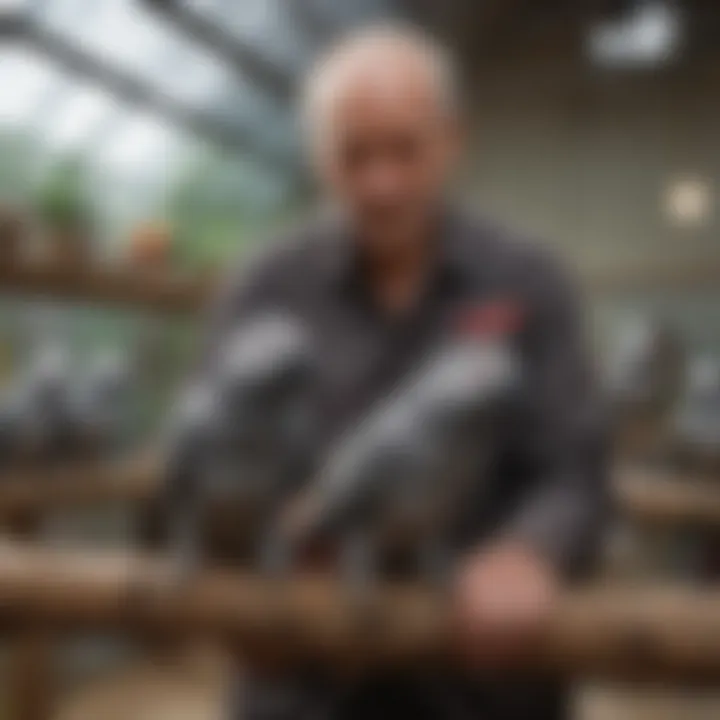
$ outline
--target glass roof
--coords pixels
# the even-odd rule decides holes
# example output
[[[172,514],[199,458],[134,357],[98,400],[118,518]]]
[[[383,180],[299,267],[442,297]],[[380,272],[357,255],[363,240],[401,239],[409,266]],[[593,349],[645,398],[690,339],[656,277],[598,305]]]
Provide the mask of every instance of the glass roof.
[[[132,206],[135,201],[161,202],[168,186],[191,163],[204,163],[209,156],[222,158],[224,183],[234,174],[245,207],[265,207],[285,200],[302,181],[293,110],[293,85],[317,46],[346,25],[390,12],[389,0],[356,0],[340,3],[319,0],[47,0],[0,0],[0,27],[7,37],[0,38],[0,165],[6,151],[16,152],[19,137],[34,154],[29,182],[35,182],[56,157],[81,156],[95,182],[112,182],[114,203]],[[8,36],[8,19],[22,18],[21,28]],[[131,200],[120,201],[124,186]]]

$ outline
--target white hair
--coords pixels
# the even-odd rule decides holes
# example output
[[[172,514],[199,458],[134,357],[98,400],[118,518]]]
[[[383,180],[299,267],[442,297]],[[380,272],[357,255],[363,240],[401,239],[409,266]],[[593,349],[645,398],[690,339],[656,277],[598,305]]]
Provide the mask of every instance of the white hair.
[[[402,49],[414,57],[427,68],[428,75],[435,89],[440,107],[451,115],[458,113],[460,106],[460,93],[455,61],[449,50],[435,38],[415,26],[410,25],[385,23],[380,25],[368,26],[345,35],[317,58],[307,75],[302,87],[300,102],[301,117],[306,131],[310,133],[318,118],[319,110],[335,90],[338,77],[342,75],[348,63],[359,56],[388,49]]]

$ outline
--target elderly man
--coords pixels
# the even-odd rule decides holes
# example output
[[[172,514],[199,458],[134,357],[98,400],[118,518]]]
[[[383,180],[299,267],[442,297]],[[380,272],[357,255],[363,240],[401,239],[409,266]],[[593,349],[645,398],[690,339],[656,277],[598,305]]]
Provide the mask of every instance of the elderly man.
[[[310,75],[304,96],[310,158],[334,211],[294,232],[225,286],[213,312],[207,349],[210,358],[230,331],[257,312],[286,308],[302,318],[317,340],[323,365],[317,394],[322,405],[322,443],[326,447],[391,389],[446,333],[505,333],[522,355],[527,378],[524,416],[504,431],[490,487],[469,510],[456,535],[463,562],[454,594],[459,641],[467,652],[469,675],[367,677],[344,686],[318,671],[300,671],[291,678],[244,667],[236,711],[243,720],[258,718],[414,718],[512,720],[562,718],[564,711],[563,689],[540,682],[483,682],[482,667],[495,668],[528,643],[542,621],[559,586],[587,568],[597,546],[604,510],[604,461],[598,406],[586,361],[575,298],[567,280],[543,250],[454,208],[446,194],[460,150],[459,106],[452,63],[442,48],[415,30],[388,27],[361,31],[329,51]]]

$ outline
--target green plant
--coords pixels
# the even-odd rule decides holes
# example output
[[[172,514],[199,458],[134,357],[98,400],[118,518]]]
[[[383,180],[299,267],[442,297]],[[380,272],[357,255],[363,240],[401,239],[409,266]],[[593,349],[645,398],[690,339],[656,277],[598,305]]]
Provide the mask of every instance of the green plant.
[[[181,265],[193,269],[222,266],[229,258],[235,258],[246,249],[257,244],[289,212],[287,194],[280,191],[274,195],[263,192],[263,187],[268,188],[264,178],[256,179],[257,169],[238,160],[211,153],[200,159],[196,158],[181,171],[169,191],[166,204],[168,219],[173,231],[175,260]]]
[[[0,198],[9,202],[15,203],[27,201],[30,196],[32,169],[42,151],[40,139],[29,133],[13,129],[1,129],[0,134]]]
[[[79,157],[65,157],[52,166],[38,189],[35,205],[42,221],[52,229],[61,233],[72,233],[85,232],[90,222],[91,214],[91,204],[84,185],[83,163]]]

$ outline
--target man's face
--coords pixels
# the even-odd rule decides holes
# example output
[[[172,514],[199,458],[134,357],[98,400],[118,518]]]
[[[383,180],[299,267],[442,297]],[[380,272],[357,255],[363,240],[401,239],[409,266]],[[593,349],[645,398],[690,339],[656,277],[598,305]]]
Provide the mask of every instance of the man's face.
[[[456,133],[450,114],[437,97],[437,90],[426,78],[410,71],[404,79],[399,68],[392,68],[385,77],[376,74],[352,78],[328,103],[321,125],[323,135],[317,138],[320,174],[331,193],[337,198],[359,228],[363,242],[370,244],[378,251],[390,251],[417,238],[427,226],[428,218],[438,204],[455,158]]]

